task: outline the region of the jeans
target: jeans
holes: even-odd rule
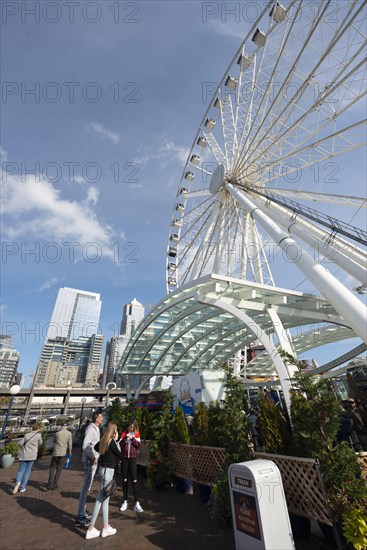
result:
[[[137,458],[122,458],[122,482],[123,496],[124,500],[128,500],[128,477],[130,473],[130,475],[132,482],[133,495],[136,502],[140,499],[138,498],[137,483]]]
[[[100,511],[101,505],[102,507],[103,525],[108,525],[109,519],[109,503],[110,497],[105,497],[103,493],[103,487],[107,485],[114,477],[114,468],[105,468],[104,466],[100,466],[99,471],[99,475],[101,479],[101,484],[100,489],[97,495],[96,500],[92,514],[92,517],[90,521],[91,525],[95,525],[96,520]]]
[[[83,484],[82,486],[78,504],[78,509],[77,516],[79,519],[83,519],[86,508],[86,504],[87,494],[91,487],[93,480],[97,467],[97,463],[93,465],[86,462],[84,468],[84,473]]]
[[[48,484],[48,488],[58,487],[58,482],[61,475],[61,473],[66,461],[66,456],[53,456],[51,460],[49,475]]]
[[[34,460],[21,460],[19,464],[19,468],[18,473],[16,479],[16,483],[20,483],[20,489],[25,489],[26,486],[34,463]]]

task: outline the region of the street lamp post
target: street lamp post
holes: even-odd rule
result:
[[[84,408],[84,406],[87,400],[84,396],[81,400],[82,407],[81,410],[79,424],[79,429],[81,426],[82,420]]]
[[[11,396],[8,408],[2,428],[0,439],[3,439],[5,435],[5,432],[10,414],[14,398],[19,392],[21,388],[19,385],[14,385],[9,389]]]

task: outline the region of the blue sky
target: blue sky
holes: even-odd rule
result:
[[[185,160],[206,106],[202,87],[219,80],[258,10],[254,2],[235,3],[248,8],[238,16],[223,15],[223,6],[232,3],[172,2],[165,1],[123,2],[105,0],[97,2],[77,2],[71,11],[70,3],[29,2],[2,2],[2,114],[1,137],[4,195],[1,297],[2,332],[12,333],[16,348],[21,354],[19,370],[27,375],[35,371],[44,338],[44,328],[49,322],[59,287],[65,286],[99,292],[103,303],[100,324],[106,341],[118,331],[123,305],[134,297],[146,305],[157,303],[165,294],[165,269],[167,238],[177,188]],[[354,180],[365,168],[358,152],[338,166],[340,180]],[[363,195],[359,178],[354,194]],[[339,345],[333,350],[333,356],[343,351]],[[351,193],[341,186],[339,193]]]

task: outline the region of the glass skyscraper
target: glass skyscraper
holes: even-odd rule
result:
[[[100,294],[71,288],[60,288],[53,311],[35,378],[35,386],[62,387],[69,385],[76,387],[80,386],[93,387],[98,383],[100,365],[103,346],[103,337],[100,333],[99,322],[101,307]]]
[[[121,322],[120,335],[125,335],[129,338],[132,337],[137,327],[145,316],[145,310],[144,305],[139,302],[134,298],[130,303],[124,305],[122,321]]]
[[[99,320],[101,307],[100,294],[66,287],[60,288],[47,333],[47,339],[51,338],[62,337],[72,340],[78,339],[80,336],[87,337],[100,333],[99,326]]]

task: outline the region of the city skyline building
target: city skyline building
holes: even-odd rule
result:
[[[46,335],[46,339],[59,337],[63,337],[72,340],[77,340],[80,336],[89,337],[99,333],[99,320],[102,303],[100,299],[101,294],[82,290],[67,287],[59,288],[58,294]]]
[[[16,382],[17,370],[19,363],[20,357],[20,353],[14,349],[13,338],[9,335],[0,334],[0,388],[9,388]]]
[[[14,345],[13,340],[11,335],[4,334],[0,334],[0,350],[7,349],[14,349]]]
[[[106,348],[104,365],[102,379],[101,387],[104,389],[109,382],[115,382],[120,388],[121,384],[121,380],[116,380],[116,372],[119,362],[126,347],[128,343],[129,339],[126,335],[120,335],[111,338],[107,343]]]
[[[98,383],[104,338],[99,333],[99,320],[102,302],[98,293],[68,287],[64,287],[59,289],[54,307],[34,379],[34,384],[37,388],[42,386],[51,387],[95,387]]]
[[[145,310],[144,305],[137,301],[134,297],[130,303],[124,305],[123,310],[123,315],[120,327],[120,335],[125,335],[129,338],[132,337],[136,329],[144,317],[145,315]]]
[[[122,381],[121,377],[116,375],[117,368],[124,351],[129,341],[133,335],[136,329],[143,319],[145,315],[145,310],[144,305],[134,298],[130,303],[124,304],[123,309],[123,314],[120,326],[120,335],[112,337],[107,343],[104,364],[101,387],[105,387],[110,382],[115,382],[118,387],[122,387]]]
[[[74,387],[86,387],[90,388],[98,385],[99,373],[103,348],[104,336],[95,334],[89,337],[81,336],[77,339],[72,340],[62,337],[51,338],[47,339],[43,347],[41,357],[38,366],[35,381],[35,387],[65,387],[69,386]]]

